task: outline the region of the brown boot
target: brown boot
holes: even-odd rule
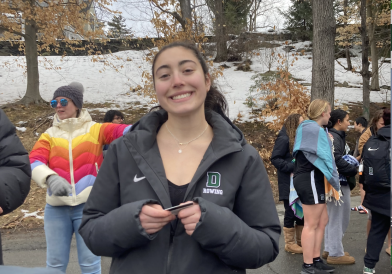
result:
[[[325,251],[323,251],[322,256],[322,258],[326,260],[328,258],[329,254],[329,252]],[[347,252],[344,252],[345,256],[349,256],[351,255]]]
[[[301,239],[302,235],[302,231],[304,227],[305,226],[301,226],[297,225],[295,226],[296,232],[296,241],[298,246],[302,247]]]
[[[328,256],[327,258],[327,262],[328,264],[339,265],[347,265],[354,264],[355,262],[355,258],[351,256],[347,256],[335,257]]]
[[[294,238],[295,232],[295,228],[288,228],[284,227],[283,229],[285,241],[285,250],[288,252],[299,254],[301,254],[303,253],[302,248],[296,244]]]

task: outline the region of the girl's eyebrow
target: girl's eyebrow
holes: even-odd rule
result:
[[[183,65],[184,63],[191,62],[195,64],[196,64],[196,62],[192,60],[183,60],[179,62],[179,66]],[[159,67],[155,72],[156,74],[160,69],[169,68],[170,68],[169,65],[163,65]]]

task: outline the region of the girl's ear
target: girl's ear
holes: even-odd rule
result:
[[[205,77],[205,81],[207,89],[207,93],[210,89],[211,85],[211,77],[209,73],[207,73]]]

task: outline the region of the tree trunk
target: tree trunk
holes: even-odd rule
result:
[[[179,0],[180,4],[181,12],[183,20],[187,21],[186,22],[186,24],[190,24],[192,21],[192,13],[190,0]]]
[[[22,104],[39,103],[43,103],[44,101],[40,95],[39,90],[39,77],[38,64],[37,41],[37,28],[35,22],[32,20],[25,20],[25,50],[27,70],[27,88],[25,96],[18,102]]]
[[[380,89],[379,85],[378,64],[378,58],[376,42],[375,35],[375,24],[374,19],[375,21],[376,13],[377,11],[373,10],[372,2],[374,1],[368,0],[366,10],[367,8],[367,18],[370,18],[370,23],[368,23],[368,34],[370,46],[371,54],[372,69],[371,80],[371,84],[370,89],[379,91]]]
[[[345,47],[347,63],[347,69],[351,71],[352,69],[352,65],[351,61],[350,52],[348,45],[345,46]],[[348,0],[344,0],[344,17],[345,17],[344,26],[346,29],[347,25],[347,14],[348,4]]]
[[[334,65],[335,59],[334,55],[335,29],[335,22],[333,4],[333,0],[325,0],[321,1],[313,1],[312,11],[313,23],[313,48],[312,71],[311,100],[318,99],[324,99],[330,102],[331,107],[333,110],[334,102]]]
[[[369,70],[368,49],[369,39],[368,39],[366,27],[366,0],[361,0],[361,7],[360,11],[361,21],[361,28],[360,28],[362,44],[362,68],[361,72],[363,83],[363,115],[368,121],[370,116],[369,112],[370,106],[370,88],[369,84],[370,74]]]
[[[226,32],[225,20],[223,6],[223,1],[214,1],[215,3],[215,8],[214,12],[215,18],[215,34],[217,49],[217,54],[214,61],[217,62],[222,62],[227,61],[228,57],[227,41],[228,41],[227,35]]]

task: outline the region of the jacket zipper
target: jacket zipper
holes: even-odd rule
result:
[[[171,259],[173,251],[173,242],[175,233],[172,229],[170,224],[170,234],[169,249],[168,253],[167,268],[167,274],[171,273],[170,272],[171,264]],[[178,219],[176,221],[176,228],[177,230]]]
[[[171,259],[173,251],[173,246],[174,236],[175,236],[178,225],[178,219],[176,219],[176,223],[175,230],[174,232],[171,228],[170,235],[169,249],[168,256],[167,265],[167,269],[166,273],[169,274],[170,274],[171,266]],[[239,150],[232,151],[224,155],[223,155],[218,159],[217,159],[211,163],[208,167],[212,166],[212,165],[225,156],[236,152],[243,151],[241,150],[243,149]],[[186,198],[191,194],[191,191],[189,191],[189,192],[184,198],[183,202],[185,202]],[[203,175],[202,175],[198,178],[197,178],[196,182],[200,180]],[[209,169],[207,168],[206,170],[201,173],[203,174]],[[194,189],[196,186],[196,184],[194,184],[193,187]]]
[[[74,178],[73,165],[72,145],[72,138],[69,138],[69,156],[70,170],[70,174],[72,190],[72,199],[74,205],[76,202],[76,194]]]

